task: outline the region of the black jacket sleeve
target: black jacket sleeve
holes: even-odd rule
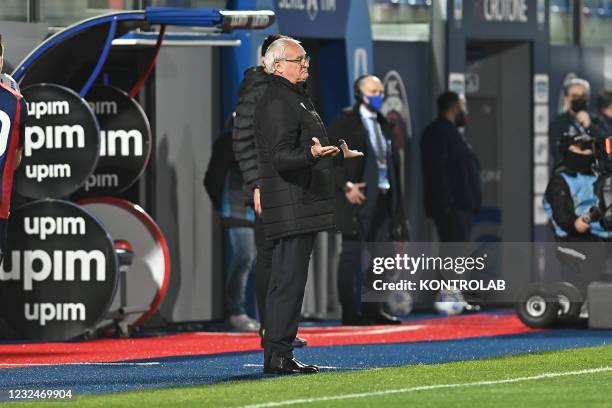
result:
[[[212,153],[205,175],[203,182],[205,188],[215,209],[220,211],[222,202],[223,192],[225,185],[225,178],[230,168],[234,162],[230,135],[224,134],[217,139],[213,145]]]
[[[575,229],[574,223],[578,217],[576,216],[573,202],[569,187],[562,176],[556,173],[550,180],[545,193],[546,195],[546,199],[551,206],[554,220],[559,227],[571,235],[579,233]]]
[[[233,137],[233,150],[235,158],[239,165],[243,179],[250,192],[257,186],[259,178],[257,152],[255,141],[254,128],[254,115],[257,105],[267,88],[267,83],[262,80],[254,80],[248,73],[240,87],[238,102],[235,113],[232,139]]]
[[[267,105],[264,112],[265,118],[261,124],[261,130],[270,144],[270,161],[273,167],[280,173],[310,167],[318,160],[312,156],[310,145],[304,146],[295,145],[299,138],[300,127],[297,113],[282,100],[276,100]]]

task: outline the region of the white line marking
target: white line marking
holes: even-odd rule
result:
[[[78,362],[56,363],[0,363],[0,367],[18,367],[41,366],[49,366],[72,365],[97,365],[120,366],[147,366],[160,365],[160,362],[142,362],[138,363],[136,362],[132,363],[126,362]]]
[[[374,335],[410,331],[415,331],[425,327],[426,326],[420,325],[413,325],[415,326],[391,327],[392,328],[387,327],[376,329],[368,329],[356,331],[351,331],[350,333],[344,332],[315,333],[309,333],[307,337],[332,337],[341,336],[345,337],[348,335]]]
[[[321,366],[317,365],[317,367],[327,369],[358,369],[358,368],[343,367],[325,366]],[[242,366],[247,367],[258,367],[262,368],[263,366],[263,364],[245,364]],[[360,368],[360,369],[364,369],[362,368],[364,367]]]
[[[421,386],[364,393],[358,393],[341,395],[322,397],[298,399],[273,402],[275,401],[244,406],[243,408],[262,408],[319,402],[349,399],[363,398],[367,397],[423,391],[448,388],[457,388],[473,386],[479,386],[503,384],[514,383],[569,376],[606,372],[612,371],[612,367],[607,366],[598,368],[575,371],[563,372],[551,372],[533,376],[512,378],[500,380],[481,381],[468,383],[440,384],[436,385]]]

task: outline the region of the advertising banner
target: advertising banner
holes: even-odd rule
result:
[[[100,147],[99,127],[95,116],[88,103],[72,90],[62,86],[51,84],[36,84],[23,89],[22,92],[27,102],[28,110],[27,126],[25,133],[23,160],[20,167],[15,171],[14,190],[23,196],[31,198],[57,198],[64,197],[77,190],[85,181],[96,165]]]
[[[12,212],[8,227],[8,250],[0,271],[0,313],[11,328],[17,332],[20,338],[55,340],[69,339],[81,335],[94,327],[107,311],[116,289],[118,273],[118,266],[113,241],[99,221],[83,208],[67,201],[55,200],[40,200],[25,205]]]

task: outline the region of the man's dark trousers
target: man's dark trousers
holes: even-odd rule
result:
[[[297,334],[308,271],[310,258],[314,243],[316,233],[309,233],[277,239],[274,243],[272,262],[272,273],[267,294],[266,311],[266,323],[264,341],[265,353],[267,359],[272,351],[284,355],[291,355],[293,349],[291,345]]]
[[[364,247],[364,242],[391,242],[390,232],[391,222],[391,216],[390,191],[385,194],[379,194],[373,213],[368,216],[360,216],[359,221],[360,237],[343,236],[342,245],[342,251],[340,256],[338,272],[338,289],[339,299],[342,307],[343,319],[353,319],[357,317],[359,308],[356,300],[361,297],[361,288],[356,285],[362,281],[358,275],[365,272],[366,286],[371,287],[371,281],[374,276],[371,269],[364,271],[362,263]],[[375,314],[381,312],[384,305],[380,302],[361,303],[362,314]]]
[[[434,217],[434,219],[440,242],[467,242],[471,241],[470,237],[473,224],[474,217],[472,212],[458,209],[450,209],[448,212],[440,214]]]
[[[266,300],[272,269],[273,241],[267,240],[265,236],[263,219],[256,215],[254,224],[255,234],[255,241],[257,252],[255,277],[256,297],[260,322],[262,329],[265,329],[266,307]]]

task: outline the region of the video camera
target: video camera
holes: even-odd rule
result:
[[[612,136],[607,136],[603,138],[595,138],[584,132],[579,133],[573,126],[569,131],[564,133],[562,138],[558,142],[560,152],[566,152],[571,145],[578,145],[582,150],[590,149],[593,153],[595,162],[593,169],[598,176],[607,176],[612,174]]]
[[[599,207],[591,207],[585,216],[592,222],[599,221],[606,230],[612,230],[612,136],[608,136],[601,138],[596,138],[588,134],[573,127],[571,127],[558,142],[558,147],[561,152],[566,152],[571,145],[578,145],[582,150],[590,149],[593,153],[594,158],[593,171],[597,175],[597,179],[594,185],[594,191],[599,199]]]

